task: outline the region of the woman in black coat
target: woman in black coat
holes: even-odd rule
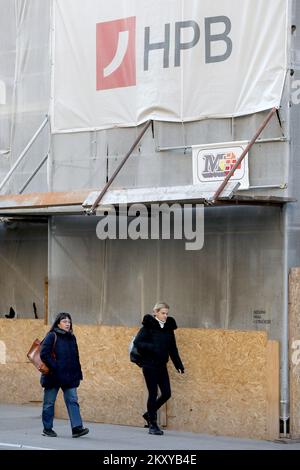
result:
[[[149,427],[149,434],[162,435],[163,431],[157,426],[157,411],[171,396],[170,382],[167,367],[167,362],[170,357],[176,369],[179,373],[184,373],[184,368],[178,352],[174,331],[177,327],[175,319],[171,317],[168,317],[169,307],[165,302],[158,302],[153,309],[154,315],[145,315],[142,322],[143,326],[139,331],[134,341],[134,343],[142,357],[141,362],[143,373],[148,391],[147,411],[143,416],[147,423],[146,427]],[[158,398],[158,388],[160,389],[161,394]]]
[[[54,407],[57,395],[60,388],[62,389],[72,429],[72,437],[79,437],[88,433],[89,429],[83,427],[77,395],[77,389],[83,377],[82,374],[76,337],[73,333],[71,315],[68,313],[59,313],[56,318],[51,328],[42,343],[40,356],[42,360],[49,368],[50,372],[41,376],[41,384],[44,389],[44,394],[42,418],[44,428],[43,435],[56,438],[57,434],[53,429]]]

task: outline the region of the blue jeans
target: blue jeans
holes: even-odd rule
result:
[[[63,390],[64,399],[67,409],[72,428],[82,426],[82,421],[79,406],[77,392],[77,388],[71,388]],[[55,402],[59,389],[60,388],[52,388],[50,389],[44,389],[44,395],[42,417],[43,424],[45,429],[53,429],[54,409]]]

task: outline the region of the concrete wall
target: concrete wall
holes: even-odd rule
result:
[[[186,370],[184,375],[176,374],[173,364],[169,364],[173,395],[162,414],[161,419],[169,429],[233,436],[267,439],[278,438],[279,414],[279,369],[278,342],[268,340],[265,332],[246,332],[182,328],[176,331],[177,342]],[[137,328],[82,325],[76,325],[74,329],[78,342],[84,378],[79,390],[80,405],[84,420],[99,422],[140,426],[144,424],[141,416],[145,409],[146,393],[141,371],[136,365],[129,362],[128,353],[129,340]],[[39,374],[33,366],[26,361],[26,353],[35,337],[42,337],[46,330],[41,320],[12,320],[0,319],[0,340],[6,347],[6,362],[0,365],[0,395],[2,403],[25,403],[42,400],[41,388],[38,383]],[[67,417],[61,397],[57,407],[57,416]]]
[[[300,265],[300,238],[299,234],[300,228],[300,188],[299,184],[300,174],[300,137],[299,133],[300,111],[299,95],[300,81],[300,3],[295,0],[292,3],[292,17],[291,21],[294,26],[293,33],[291,37],[291,70],[288,76],[288,85],[290,93],[289,129],[288,133],[290,138],[289,169],[289,192],[296,200],[294,203],[289,205],[287,211],[287,219],[288,247],[288,261],[289,267],[296,267]]]

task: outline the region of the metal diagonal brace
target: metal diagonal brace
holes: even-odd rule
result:
[[[22,187],[19,191],[19,194],[22,194],[23,192],[43,165],[48,158],[49,154],[49,151],[40,162],[26,181]]]
[[[1,182],[0,185],[0,192],[15,170],[19,165],[38,136],[48,122],[48,116],[47,114],[44,120],[38,129],[27,144],[26,146],[7,174]]]
[[[219,187],[210,202],[210,203],[214,204],[217,200],[225,188],[229,180],[244,158],[255,142],[256,141],[263,130],[267,125],[271,119],[272,117],[278,109],[277,107],[274,107],[269,113],[252,138],[240,156]]]
[[[114,172],[98,196],[90,209],[86,209],[86,214],[91,215],[95,213],[96,208],[99,204],[103,197],[114,180],[126,162],[129,157],[132,153],[134,149],[140,141],[152,122],[152,120],[149,120],[143,129],[134,142],[124,158]]]

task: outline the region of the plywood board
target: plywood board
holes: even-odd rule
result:
[[[289,341],[290,385],[290,437],[294,439],[300,438],[300,268],[294,268],[290,270],[289,283]]]
[[[182,328],[176,331],[177,342],[186,370],[184,375],[179,375],[170,362],[169,367],[172,389],[172,396],[162,414],[162,424],[166,424],[168,429],[242,437],[273,439],[278,437],[278,383],[279,370],[278,361],[278,343],[268,341],[266,333],[262,332]],[[145,410],[147,394],[141,369],[129,362],[128,347],[131,336],[136,333],[137,328],[107,326],[101,325],[75,325],[74,329],[78,342],[84,379],[78,390],[82,416],[85,421],[141,426],[145,425],[141,415]],[[17,403],[34,401],[40,399],[42,391],[39,385],[39,373],[24,359],[28,348],[35,336],[42,337],[49,327],[45,327],[42,320],[4,320],[0,319],[0,339],[6,343],[8,362],[1,366],[0,395],[2,402]],[[63,401],[60,395],[56,409],[56,417],[67,417]],[[20,370],[29,370],[26,374]]]

